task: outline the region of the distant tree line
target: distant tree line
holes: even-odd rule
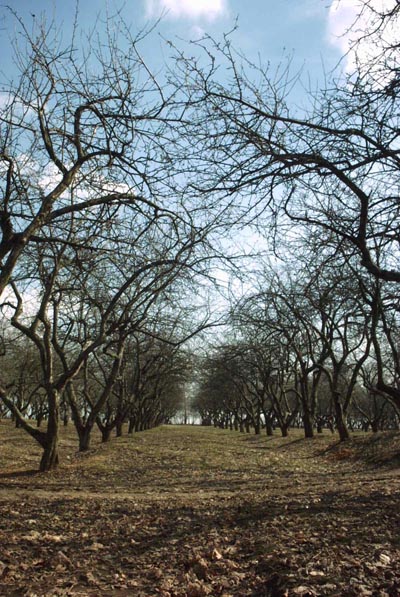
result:
[[[216,346],[200,366],[200,382],[193,406],[199,414],[203,423],[244,431],[254,430],[258,435],[263,427],[269,436],[277,427],[285,437],[291,427],[302,427],[307,438],[324,429],[337,430],[341,440],[349,439],[349,431],[358,429],[367,430],[399,429],[400,411],[397,404],[378,385],[379,375],[383,375],[386,383],[396,386],[397,382],[391,363],[391,343],[399,334],[398,321],[391,321],[390,336],[383,325],[375,322],[374,301],[376,282],[368,288],[369,278],[355,263],[350,268],[348,261],[321,265],[322,256],[311,264],[306,260],[302,265],[299,259],[279,268],[279,275],[270,268],[257,275],[259,290],[250,293],[232,307],[230,339]],[[374,347],[378,345],[381,352],[378,359]]]

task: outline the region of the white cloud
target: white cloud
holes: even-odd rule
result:
[[[355,68],[367,68],[382,51],[386,47],[396,38],[397,24],[393,21],[387,24],[384,30],[380,30],[378,35],[365,36],[366,32],[373,30],[373,26],[376,21],[376,14],[385,12],[392,8],[398,0],[370,0],[369,6],[374,10],[370,10],[363,0],[333,0],[328,13],[327,35],[329,43],[337,47],[346,58],[345,68],[347,72],[354,72]]]
[[[10,94],[2,92],[0,92],[0,110],[6,109],[9,106],[10,102]]]
[[[29,105],[24,103],[21,99],[11,93],[7,92],[0,92],[0,112],[6,111],[12,109],[14,113],[18,114],[20,116],[24,114],[32,113],[32,109]]]
[[[330,7],[328,17],[328,39],[331,44],[338,47],[343,53],[347,52],[352,39],[354,39],[354,35],[352,31],[355,27],[355,25],[360,6],[358,0],[334,0]]]
[[[164,15],[169,18],[174,19],[178,19],[182,18],[189,19],[197,19],[202,18],[209,21],[213,21],[227,13],[227,0],[145,0],[146,10],[146,16],[149,18],[155,18]]]

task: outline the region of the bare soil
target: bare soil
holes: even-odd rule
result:
[[[93,449],[83,455],[76,452],[77,443],[72,428],[63,432],[61,464],[57,471],[44,474],[35,473],[41,451],[23,431],[14,429],[9,421],[0,421],[0,594],[9,597],[91,596],[177,597],[290,596],[400,596],[400,434],[392,432],[359,435],[342,445],[328,432],[311,440],[304,440],[299,431],[286,438],[245,435],[235,432],[191,426],[168,426],[112,440],[103,446],[95,440]]]

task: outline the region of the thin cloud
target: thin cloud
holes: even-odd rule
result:
[[[157,18],[164,14],[167,18],[176,19],[187,19],[191,20],[198,19],[204,19],[208,21],[213,21],[224,16],[227,11],[227,0],[145,0],[146,12],[147,18]]]

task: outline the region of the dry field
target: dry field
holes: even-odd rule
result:
[[[68,596],[198,597],[265,596],[400,596],[400,435],[391,432],[374,435],[358,435],[344,446],[328,433],[307,441],[296,431],[288,438],[253,436],[202,427],[170,426],[112,440],[103,446],[95,441],[93,450],[83,455],[78,454],[72,428],[63,432],[61,467],[55,472],[38,474],[39,450],[26,434],[0,421],[0,595],[33,597]]]

